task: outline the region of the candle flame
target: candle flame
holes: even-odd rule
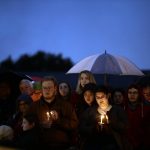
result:
[[[52,115],[55,113],[52,111],[49,113]]]

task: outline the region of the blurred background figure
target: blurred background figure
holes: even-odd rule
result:
[[[142,85],[142,93],[143,99],[142,103],[143,109],[143,115],[142,126],[144,133],[143,138],[142,136],[143,141],[143,145],[142,150],[149,150],[150,148],[150,140],[149,142],[150,136],[150,118],[149,120],[150,116],[150,83],[148,82]]]
[[[0,146],[8,146],[6,147],[12,146],[14,136],[14,132],[12,128],[6,125],[1,125],[0,128]]]
[[[19,84],[19,88],[21,93],[23,94],[23,93],[27,94],[31,96],[34,90],[33,89],[33,82],[27,79],[22,79]]]
[[[126,103],[125,110],[127,114],[129,123],[128,132],[128,137],[131,144],[132,144],[133,150],[141,149],[142,142],[143,138],[143,130],[141,124],[142,124],[143,114],[143,107],[142,103],[141,92],[139,86],[135,84],[132,84],[128,87],[127,92],[127,98]]]
[[[31,97],[33,101],[34,102],[40,100],[40,99],[42,95],[42,89],[41,82],[39,81],[34,81],[33,84],[33,92],[31,96]]]
[[[17,108],[15,113],[11,115],[11,116],[7,122],[7,125],[11,126],[13,128],[14,132],[14,138],[15,138],[21,134],[22,132],[22,120],[24,115],[26,115],[29,109],[29,107],[33,101],[32,100],[30,96],[26,94],[21,94],[18,98],[16,102]]]
[[[0,82],[0,124],[4,124],[10,117],[14,112],[15,114],[16,107],[15,98],[14,98],[11,85],[8,81],[3,80],[1,81]]]
[[[125,110],[124,106],[125,108],[125,91],[124,90],[120,88],[117,88],[113,90],[112,94],[112,98],[111,101],[112,99],[112,104],[120,106],[124,108]]]
[[[144,100],[145,101],[143,101],[145,105],[149,105],[150,107],[150,83],[148,83],[142,86],[142,93]]]
[[[59,83],[58,86],[58,94],[62,99],[67,101],[70,102],[71,102],[71,96],[72,92],[70,84],[66,81],[63,81]]]

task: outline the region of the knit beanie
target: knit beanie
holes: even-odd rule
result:
[[[29,95],[25,94],[21,94],[18,98],[18,100],[17,98],[18,105],[20,101],[24,101],[25,103],[29,105],[33,102],[31,97]]]
[[[41,90],[42,89],[41,82],[37,81],[36,80],[33,84],[33,89],[36,90]]]

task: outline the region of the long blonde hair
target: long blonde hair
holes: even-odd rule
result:
[[[86,74],[89,79],[89,83],[95,83],[96,85],[96,81],[93,74],[89,71],[88,70],[84,70],[80,72],[78,78],[76,89],[76,91],[79,95],[80,94],[82,93],[82,89],[80,81],[81,75],[82,74]]]

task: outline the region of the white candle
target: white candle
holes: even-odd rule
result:
[[[49,112],[45,113],[47,114],[48,122],[50,119],[50,113]]]
[[[100,120],[101,118],[100,122],[101,124],[105,124],[103,123],[104,115],[101,115],[101,116]]]
[[[109,121],[108,116],[106,114],[106,119],[108,125]]]

